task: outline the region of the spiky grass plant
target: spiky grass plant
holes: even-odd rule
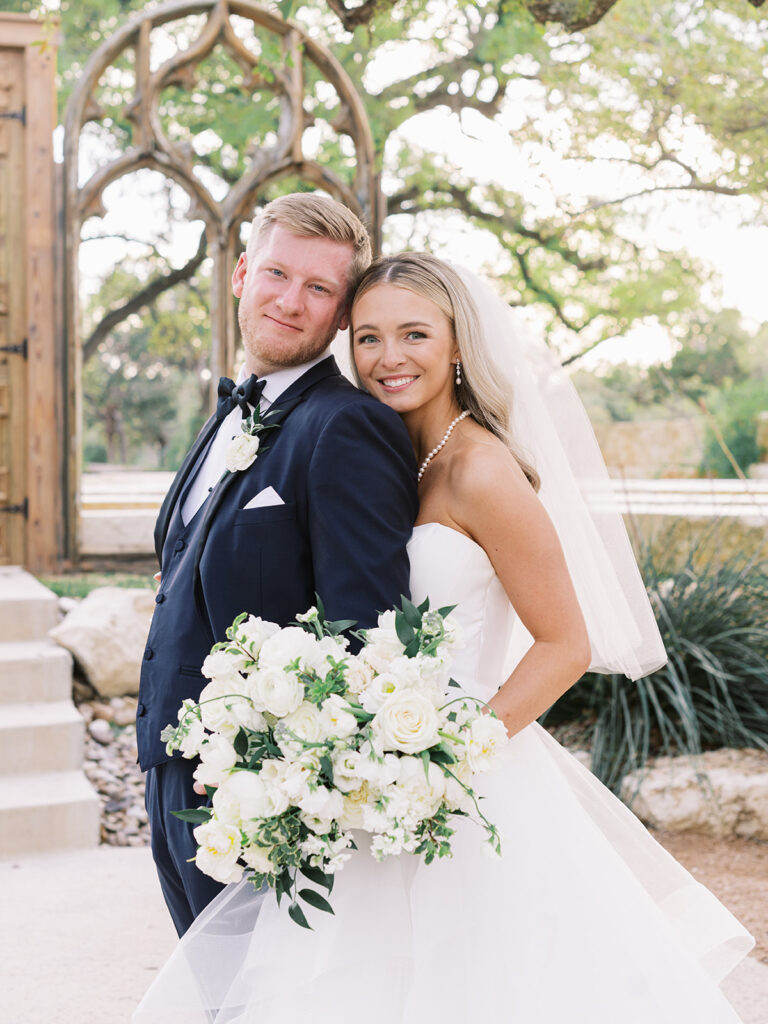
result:
[[[716,535],[691,544],[684,563],[667,573],[659,568],[665,545],[658,543],[641,551],[640,564],[669,658],[667,665],[651,675],[632,683],[625,676],[586,674],[541,720],[557,733],[568,724],[591,749],[591,770],[617,794],[626,774],[658,754],[694,754],[724,746],[768,749],[768,562],[739,555],[721,556]]]

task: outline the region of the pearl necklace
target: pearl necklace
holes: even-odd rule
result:
[[[429,464],[444,446],[449,438],[453,430],[458,423],[470,415],[470,410],[464,410],[461,414],[452,421],[439,443],[435,446],[422,462],[419,468],[416,482],[420,482],[426,469]]]

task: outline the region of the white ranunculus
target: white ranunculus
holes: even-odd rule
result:
[[[403,683],[402,677],[391,672],[387,671],[376,674],[360,696],[360,703],[367,712],[375,715],[381,708],[387,699],[397,692],[410,687]]]
[[[326,735],[341,739],[347,738],[357,732],[358,728],[357,720],[349,709],[349,704],[339,694],[331,694],[323,703],[320,709],[321,726]]]
[[[502,721],[488,713],[480,716],[470,725],[467,743],[466,760],[473,772],[488,772],[497,767],[508,748],[508,735]]]
[[[359,656],[348,656],[345,672],[345,682],[350,693],[358,695],[371,683],[374,675],[374,668]]]
[[[345,794],[343,800],[342,812],[338,817],[340,827],[346,830],[351,829],[361,829],[365,827],[365,809],[375,799],[374,792],[369,786],[367,782],[363,782],[361,786]]]
[[[361,770],[362,757],[357,751],[346,749],[335,750],[332,756],[333,778],[335,787],[343,793],[347,793],[358,788],[364,780]]]
[[[329,821],[337,817],[342,813],[344,804],[342,795],[337,789],[329,789],[324,786],[318,786],[314,789],[309,791],[299,800],[298,805],[305,814]]]
[[[232,473],[247,469],[256,458],[260,442],[258,435],[241,433],[231,441],[226,453],[225,463],[227,470]]]
[[[260,667],[282,669],[298,660],[303,669],[312,669],[324,678],[330,667],[328,660],[329,655],[338,661],[345,656],[346,638],[337,638],[325,637],[320,640],[314,635],[299,627],[285,627],[265,641],[261,649],[259,660]]]
[[[250,680],[257,705],[279,718],[283,718],[296,710],[301,704],[304,698],[304,688],[297,678],[295,674],[273,667],[262,668],[251,676]]]
[[[391,661],[403,654],[404,646],[397,636],[395,625],[395,613],[392,609],[379,615],[377,626],[366,630],[366,643],[359,655],[378,671],[382,672],[386,671]]]
[[[289,800],[279,785],[269,784],[257,773],[246,770],[232,772],[222,785],[226,795],[223,799],[237,801],[239,805],[240,817],[244,822],[254,819],[268,818],[282,814],[289,807]]]
[[[275,623],[265,620],[257,616],[250,615],[236,627],[238,640],[247,648],[252,655],[256,657],[267,639],[279,632],[280,627]]]
[[[182,756],[187,759],[190,759],[198,756],[200,748],[206,738],[206,732],[202,722],[195,716],[194,718],[190,716],[186,720],[185,724],[186,732],[181,741],[180,750]]]
[[[242,726],[261,732],[267,726],[259,711],[254,708],[249,697],[239,696],[237,691],[244,689],[242,677],[238,677],[239,686],[233,685],[233,680],[216,679],[205,686],[200,695],[200,702],[202,721],[206,728],[213,732],[219,732],[232,740]]]
[[[411,691],[404,691],[393,694],[384,704],[371,723],[375,740],[383,750],[399,750],[405,753],[418,753],[438,742],[439,716],[432,702],[420,693]]]
[[[209,679],[223,682],[230,682],[233,688],[232,692],[243,692],[237,688],[242,684],[240,672],[243,668],[247,659],[243,654],[228,651],[222,649],[209,654],[205,659],[201,668],[202,674]]]
[[[421,759],[411,756],[406,756],[399,759],[400,773],[396,786],[408,796],[409,813],[419,819],[431,817],[439,806],[445,793],[446,783],[445,775],[438,766],[430,762],[426,771]]]
[[[194,828],[194,836],[198,844],[195,860],[197,867],[203,872],[223,884],[228,884],[241,880],[243,867],[236,862],[241,853],[240,834],[239,829],[213,820]]]
[[[295,755],[300,748],[300,743],[296,743],[288,733],[293,733],[302,741],[313,743],[321,741],[325,737],[319,710],[316,705],[308,701],[304,701],[297,709],[284,717],[277,725],[275,729],[275,737],[286,758]]]
[[[316,783],[318,765],[303,758],[299,761],[295,761],[286,765],[281,783],[281,787],[292,803],[301,806],[301,801],[309,794],[310,786]]]
[[[269,856],[272,848],[268,848],[254,845],[248,845],[243,850],[241,854],[241,859],[250,867],[260,874],[267,874],[274,873],[276,868]]]
[[[233,745],[224,735],[214,734],[200,747],[200,756],[201,762],[193,773],[195,779],[205,785],[219,786],[229,774],[237,761],[238,757]]]

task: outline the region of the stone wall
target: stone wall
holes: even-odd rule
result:
[[[666,419],[625,422],[596,423],[594,429],[611,476],[632,479],[692,477],[698,475],[698,468],[702,458],[705,429],[704,420],[699,417],[679,417]]]

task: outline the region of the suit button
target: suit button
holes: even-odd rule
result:
[[[141,717],[141,716],[145,715],[147,710],[145,705],[142,703],[138,703],[136,711],[137,717]]]
[[[145,660],[151,660],[154,654],[154,650],[150,647],[146,647],[144,655]]]
[[[161,604],[165,601],[166,597],[165,593],[161,593],[156,594],[155,603],[157,604]]]
[[[182,538],[176,541],[174,548],[175,551],[178,552],[182,551],[185,547],[185,542]]]

